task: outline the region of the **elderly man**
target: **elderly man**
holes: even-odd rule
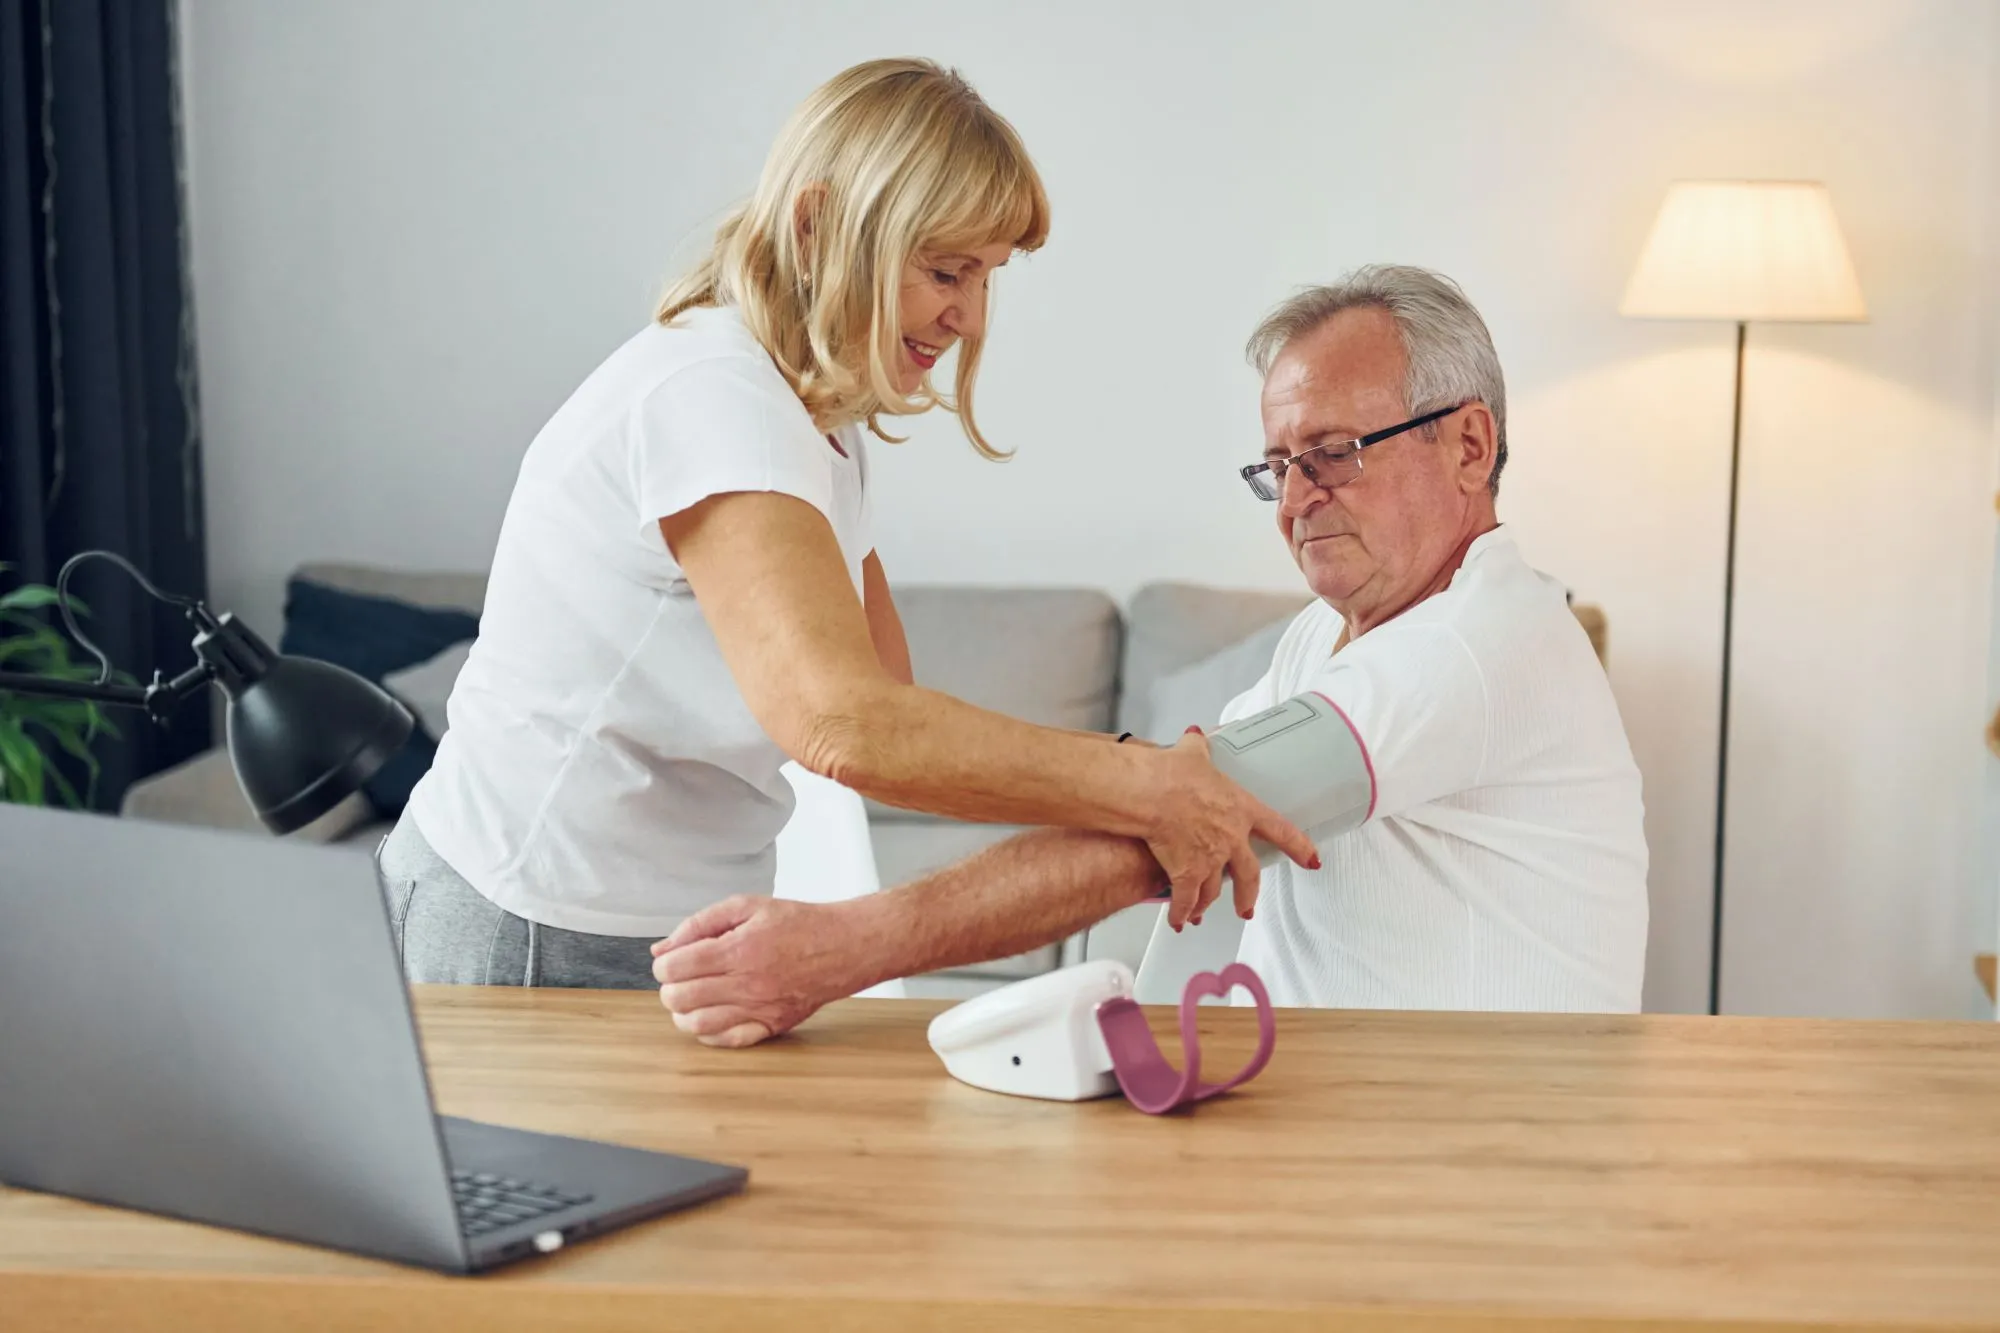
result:
[[[1247,919],[1240,956],[1263,974],[1277,1003],[1312,1006],[1630,1011],[1639,1007],[1647,917],[1640,781],[1609,686],[1558,585],[1529,567],[1494,512],[1507,451],[1503,376],[1485,324],[1454,283],[1421,269],[1374,265],[1284,302],[1251,336],[1248,355],[1263,377],[1264,460],[1241,470],[1256,497],[1275,504],[1279,531],[1317,599],[1288,628],[1263,679],[1226,709],[1224,723],[1313,691],[1345,712],[1371,761],[1377,798],[1365,824],[1320,841],[1319,869],[1277,864],[1258,885],[1237,885],[1235,908]],[[1044,829],[1010,840],[921,881],[850,903],[814,906],[743,897],[704,911],[654,948],[662,998],[680,1026],[715,1044],[746,1044],[790,1028],[822,1004],[884,979],[1016,953],[1057,939],[1157,893],[1163,878],[1142,843],[1103,835]]]

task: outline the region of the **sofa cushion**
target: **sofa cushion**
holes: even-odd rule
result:
[[[1291,616],[1273,622],[1214,654],[1155,679],[1145,706],[1146,731],[1138,734],[1161,745],[1172,745],[1190,725],[1213,731],[1228,703],[1257,683],[1269,669],[1279,642],[1292,622]]]
[[[453,644],[476,637],[478,619],[464,610],[413,605],[394,598],[351,592],[295,576],[288,584],[284,631],[278,648],[282,653],[318,659],[342,666],[378,684],[391,672],[429,660]],[[371,805],[385,817],[398,814],[435,755],[437,741],[419,726],[406,744],[363,787]]]
[[[119,807],[122,817],[259,834],[266,830],[242,790],[227,747],[215,747],[177,766],[147,777],[128,788]],[[342,799],[334,808],[288,836],[294,842],[335,843],[357,837],[377,816],[363,793],[355,792]]]
[[[1290,621],[1311,599],[1309,592],[1279,593],[1223,589],[1183,583],[1157,583],[1141,588],[1133,597],[1127,612],[1116,729],[1142,736],[1152,735],[1151,702],[1153,687],[1161,677],[1212,656],[1275,622]]]
[[[1101,732],[1109,730],[1114,717],[1121,625],[1117,604],[1102,591],[1062,589],[910,586],[896,588],[894,598],[908,638],[916,682],[993,711],[1051,727]],[[876,819],[922,821],[933,817],[869,802],[870,815]]]
[[[423,662],[385,675],[382,683],[385,689],[405,704],[415,715],[418,723],[431,738],[441,741],[448,727],[446,706],[458,676],[467,662],[473,641],[469,639],[455,643]]]

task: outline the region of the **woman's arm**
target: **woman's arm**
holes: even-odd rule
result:
[[[830,527],[820,513],[806,502],[776,492],[715,495],[661,522],[662,533],[687,579],[750,710],[778,746],[807,768],[883,802],[971,820],[1094,827],[1141,837],[1154,830],[1158,816],[1148,807],[1154,785],[1140,752],[1019,722],[940,693],[897,681],[886,668]]]
[[[872,550],[863,562],[864,609],[878,660],[893,679],[906,686],[914,683],[913,670],[904,628],[893,600],[879,555]]]
[[[1176,888],[1173,917],[1183,921],[1215,900],[1224,871],[1253,886],[1259,876],[1250,836],[1262,837],[1306,865],[1317,855],[1298,829],[1216,772],[1198,735],[1171,749],[1144,749],[1025,723],[895,679],[884,663],[831,528],[816,508],[784,493],[738,492],[709,497],[659,524],[752,714],[781,749],[811,770],[885,803],[969,820],[1086,828],[1143,838]]]

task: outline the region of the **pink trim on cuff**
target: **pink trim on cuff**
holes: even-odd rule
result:
[[[1370,784],[1370,800],[1367,812],[1364,816],[1364,823],[1373,817],[1376,806],[1379,788],[1375,770],[1367,743],[1347,713],[1334,701],[1322,692],[1315,690],[1311,691],[1332,707],[1349,729],[1361,751]]]

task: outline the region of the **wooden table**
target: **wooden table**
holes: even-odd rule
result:
[[[418,993],[441,1108],[452,1113],[743,1162],[753,1169],[748,1192],[486,1278],[462,1279],[44,1196],[0,1190],[0,1329],[285,1329],[786,1330],[1195,1329],[1608,1328],[2000,1325],[2000,1025],[1283,1012],[1276,1059],[1256,1084],[1181,1118],[1148,1119],[1116,1100],[1073,1106],[1002,1098],[949,1081],[922,1039],[933,1004],[884,1001],[836,1005],[788,1040],[742,1053],[704,1050],[676,1034],[650,995],[436,988]],[[1250,1046],[1242,1011],[1207,1011],[1215,1063]]]

